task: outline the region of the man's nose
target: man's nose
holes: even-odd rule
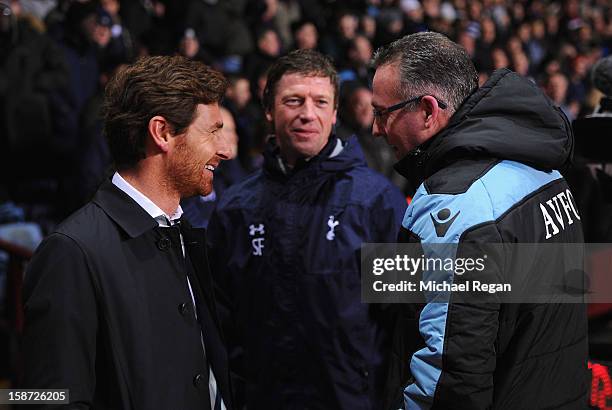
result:
[[[217,146],[216,155],[222,160],[227,160],[232,159],[232,151],[230,143],[227,137],[222,132],[217,139]]]
[[[305,121],[310,121],[314,120],[315,116],[315,106],[314,101],[310,100],[311,99],[306,99],[301,107],[300,118]]]
[[[382,129],[378,124],[376,117],[374,117],[372,128],[372,133],[374,137],[380,137],[384,136]]]

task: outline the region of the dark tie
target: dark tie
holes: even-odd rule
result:
[[[196,304],[196,310],[197,312],[199,307],[206,309],[199,290],[200,285],[195,273],[191,260],[187,251],[190,244],[186,241],[190,236],[183,231],[188,228],[178,220],[172,225],[179,228],[185,248],[185,265],[187,276],[191,285],[194,299]],[[221,410],[221,398],[218,383],[217,385],[216,394],[214,402],[214,406],[213,410]],[[210,384],[210,362],[208,361],[206,349],[204,347],[204,357],[206,365],[206,372],[205,377]],[[196,314],[197,318],[203,333],[206,328],[202,315],[203,314]],[[210,401],[210,393],[207,393]]]
[[[172,236],[177,235],[179,238],[179,243],[181,246],[181,255],[183,256],[184,268],[188,284],[191,288],[191,294],[195,303],[194,309],[194,313],[201,330],[200,335],[203,348],[202,353],[204,357],[204,363],[205,373],[202,375],[206,385],[199,389],[204,398],[206,404],[203,410],[216,410],[219,396],[217,387],[217,397],[215,397],[214,409],[211,405],[209,386],[210,384],[210,364],[207,357],[205,345],[203,338],[203,331],[205,327],[202,323],[198,309],[201,304],[200,296],[198,293],[198,282],[195,276],[192,264],[187,252],[187,244],[185,240],[187,237],[183,231],[185,228],[181,225],[180,220],[171,221],[165,215],[161,215],[155,218],[162,229],[168,229],[174,231]]]

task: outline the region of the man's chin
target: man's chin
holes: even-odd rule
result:
[[[326,144],[316,143],[312,141],[309,141],[305,143],[296,143],[295,148],[299,157],[304,158],[309,158],[313,157],[317,155],[322,151]]]
[[[213,193],[213,190],[212,185],[199,190],[198,195],[203,196],[207,196]]]
[[[213,192],[213,189],[212,184],[208,184],[204,186],[193,187],[195,188],[185,192],[181,195],[181,199],[185,199],[200,196],[205,197],[209,195]]]
[[[213,191],[213,173],[207,170],[204,170],[204,173],[208,173],[211,175],[203,175],[204,178],[200,181],[202,182],[197,186],[197,194],[201,196],[205,196],[210,195]]]

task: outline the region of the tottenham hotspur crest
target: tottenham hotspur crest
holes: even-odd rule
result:
[[[327,223],[329,230],[326,235],[326,240],[331,241],[335,239],[335,228],[341,223],[338,221],[334,220],[334,216],[330,215],[328,220]]]

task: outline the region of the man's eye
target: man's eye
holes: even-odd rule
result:
[[[327,100],[318,100],[319,101],[317,103],[321,106],[325,106],[329,103],[328,102]]]
[[[290,105],[298,105],[300,102],[300,100],[296,98],[292,98],[285,100],[285,104]]]

